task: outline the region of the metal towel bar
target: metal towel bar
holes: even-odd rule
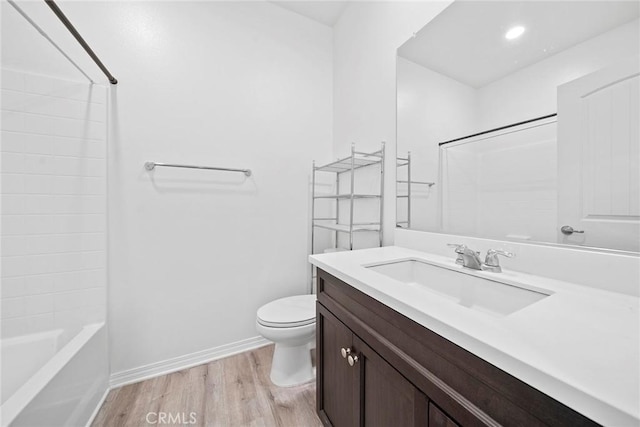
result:
[[[168,163],[146,162],[144,166],[146,170],[151,171],[157,166],[162,167],[168,167],[183,168],[196,169],[213,170],[235,172],[240,172],[244,173],[248,178],[252,173],[250,169],[239,169],[216,167],[191,165],[172,164]]]
[[[435,183],[433,182],[417,181],[413,181],[412,179],[411,184],[419,184],[431,186],[435,185]],[[405,180],[398,180],[397,183],[409,183],[409,181]]]

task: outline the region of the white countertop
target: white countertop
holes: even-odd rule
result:
[[[461,269],[452,258],[393,246],[388,247],[314,255],[308,257],[311,263],[411,319],[595,421],[607,426],[640,426],[640,298],[507,270],[500,273],[473,271],[474,276],[512,280],[551,291],[552,295],[506,316],[496,317],[464,307],[427,290],[409,286],[362,266],[407,258],[434,262]]]

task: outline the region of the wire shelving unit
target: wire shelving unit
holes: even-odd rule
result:
[[[406,199],[407,214],[406,215],[406,221],[396,221],[396,227],[405,228],[411,228],[411,210],[412,186],[419,185],[425,185],[430,187],[436,184],[433,182],[429,182],[412,180],[411,175],[411,152],[407,151],[407,158],[399,157],[396,158],[396,168],[407,167],[406,180],[396,179],[396,190],[397,206],[399,206],[400,199]],[[401,190],[404,186],[405,191]]]
[[[368,153],[356,151],[354,143],[351,147],[351,155],[349,156],[321,166],[316,166],[314,160],[312,175],[312,200],[311,213],[312,217],[311,252],[314,253],[315,234],[317,229],[329,230],[334,232],[335,249],[338,249],[339,234],[344,233],[348,235],[348,249],[353,250],[354,234],[362,232],[379,232],[379,246],[382,246],[383,236],[382,226],[383,214],[384,179],[384,141],[379,151]],[[356,170],[376,166],[380,169],[380,183],[379,192],[373,194],[355,193]],[[371,222],[354,222],[354,213],[356,202],[360,199],[379,199],[379,215],[377,221]],[[316,175],[320,172],[335,173],[335,194],[317,194],[316,183]],[[316,217],[315,212],[316,201],[322,199],[335,200],[334,214],[329,217]],[[341,201],[349,203],[341,203],[348,206],[348,213],[343,216],[349,219],[345,222],[340,223],[340,215]],[[348,191],[341,193],[341,179],[350,178]]]

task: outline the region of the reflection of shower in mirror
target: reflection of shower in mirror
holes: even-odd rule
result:
[[[557,165],[555,159],[557,126],[555,117],[549,117],[522,124],[440,145],[441,155],[440,181],[442,189],[440,193],[441,229],[444,233],[473,235],[480,237],[516,240],[554,241],[557,215]]]
[[[422,200],[417,194],[397,199],[397,221],[399,227],[504,240],[564,244],[640,252],[639,150],[638,124],[638,75],[637,71],[640,34],[639,7],[635,2],[455,2],[397,50],[397,144],[399,156],[411,151],[411,175],[418,180],[436,183]],[[515,40],[505,40],[505,32],[514,26],[514,15],[527,30]],[[567,235],[560,231],[565,224],[584,232]],[[573,113],[586,109],[592,112],[587,116]],[[398,176],[404,176],[406,167],[398,166]],[[466,28],[464,36],[455,31],[460,28]],[[407,189],[398,184],[398,195]],[[562,98],[561,92],[573,92]],[[488,17],[481,21],[476,16]]]

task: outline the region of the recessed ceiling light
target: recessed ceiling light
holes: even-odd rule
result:
[[[505,37],[506,39],[511,40],[515,39],[519,37],[525,32],[525,28],[522,26],[515,26],[510,29],[506,32]]]

